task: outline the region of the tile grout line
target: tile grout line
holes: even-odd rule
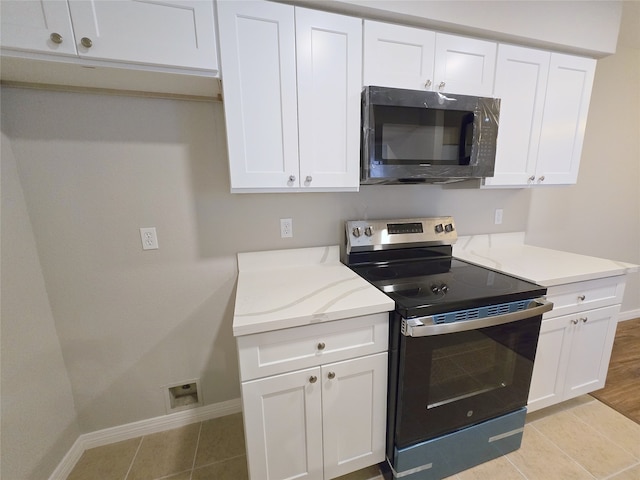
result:
[[[593,479],[596,480],[598,478],[589,471],[579,462],[570,455],[559,445],[546,435],[539,429],[532,425],[532,426],[538,433],[549,441],[553,445],[561,451],[561,453],[578,466],[582,470]]]
[[[635,463],[634,464],[624,468],[623,469],[608,476],[603,478],[602,480],[606,480],[613,479],[617,476],[638,466],[640,466],[640,461],[639,461]]]
[[[246,452],[245,454],[236,455],[234,456],[208,463],[200,466],[199,468],[202,467],[206,467],[218,464],[246,456]]]
[[[509,453],[508,453],[504,455],[503,456],[525,480],[529,480],[529,479],[525,474],[525,473],[521,471],[518,467],[509,457]],[[524,431],[523,434],[524,436]]]
[[[617,443],[616,440],[603,432],[597,429],[590,424],[588,422],[581,418],[573,412],[573,409],[571,409],[570,412],[572,416],[582,423],[586,425],[606,439],[613,443],[617,447],[621,450],[627,453],[635,459],[637,459],[636,455],[629,451],[623,446]],[[607,404],[601,404],[605,406]],[[607,408],[611,408],[608,405]],[[616,411],[618,414],[620,413]]]
[[[142,443],[144,439],[143,435],[141,438],[140,436],[140,441],[127,471],[123,480],[127,480],[132,469],[134,463],[140,450]]]
[[[194,472],[197,456],[198,451],[200,444],[201,434],[202,430],[203,422],[200,422],[199,427],[198,435],[197,439],[196,446],[194,453],[193,460],[190,472],[189,479],[190,480],[192,480],[193,474],[193,470]]]

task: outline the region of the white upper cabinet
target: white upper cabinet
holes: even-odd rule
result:
[[[495,175],[485,179],[485,185],[525,185],[535,179],[536,165],[540,133],[542,126],[543,111],[549,65],[550,53],[543,51],[508,45],[499,45],[498,52],[494,95],[501,99],[497,149],[496,154]]]
[[[581,155],[596,64],[596,59],[553,53],[551,56],[542,127],[536,172],[536,182],[544,184],[576,184]]]
[[[248,2],[218,2],[218,15],[221,61],[224,79],[223,85],[230,168],[231,190],[235,192],[260,191],[357,190],[359,186],[359,146],[362,32],[361,21],[355,18],[268,2],[252,1]]]
[[[81,59],[112,61],[129,64],[151,65],[184,69],[218,71],[213,1],[183,0],[171,0],[160,2],[125,0],[118,1],[102,0],[52,0],[24,1],[2,0],[2,49],[34,53],[77,56]]]
[[[497,44],[493,42],[446,34],[436,34],[435,68],[434,72],[435,88],[441,91],[460,94],[483,96],[491,97],[493,89]]]
[[[594,59],[573,56],[508,45],[499,45],[494,95],[501,99],[501,106],[495,172],[494,177],[484,179],[485,186],[500,186],[555,185],[576,183],[596,62]]]
[[[435,32],[417,28],[365,20],[364,29],[363,85],[384,86],[416,90],[423,89],[432,90],[433,80],[435,41],[436,36]]]
[[[77,55],[69,7],[66,1],[55,1],[43,0],[35,1],[13,0],[3,0],[0,5],[1,11],[1,40],[2,48],[39,52],[73,55]]]
[[[158,2],[95,0],[69,0],[78,53],[83,58],[152,64],[182,68],[194,68],[217,71],[214,28],[213,1],[200,1],[174,0]]]
[[[364,73],[363,84],[413,89],[420,89],[481,96],[491,96],[493,88],[496,57],[496,43],[488,41],[434,32],[422,29],[372,21],[364,21]]]
[[[360,122],[362,46],[362,27],[360,19],[296,7],[298,112],[299,131],[300,179],[301,186],[319,188],[357,189],[359,185]]]
[[[286,187],[289,183],[298,185],[297,178],[289,180],[289,176],[298,177],[298,133],[294,9],[287,5],[263,2],[218,2],[218,26],[220,38],[220,46],[228,148],[232,188],[271,187]]]

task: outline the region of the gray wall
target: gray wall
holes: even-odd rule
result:
[[[475,189],[447,189],[437,186],[368,187],[358,193],[324,194],[230,194],[222,104],[12,89],[3,89],[3,124],[15,153],[58,334],[82,430],[86,432],[165,414],[163,385],[201,377],[205,404],[239,397],[236,351],[231,329],[237,252],[343,243],[343,220],[350,218],[454,214],[461,234],[493,231],[493,209],[499,207],[505,210],[501,231],[525,230],[530,192],[525,190],[480,191]],[[155,251],[141,251],[139,227],[156,226],[160,248]],[[294,239],[279,239],[279,218],[293,217]]]
[[[2,438],[0,456],[2,460],[0,476],[8,480],[46,479],[81,433],[77,422],[72,393],[49,303],[32,229],[16,167],[16,163],[7,138],[2,133],[1,156],[1,228],[2,234],[1,267],[2,300],[1,315],[0,374],[2,381],[1,426]]]

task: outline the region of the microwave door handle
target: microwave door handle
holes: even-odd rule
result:
[[[469,165],[471,158],[471,151],[467,156],[466,147],[466,142],[468,134],[468,130],[469,126],[473,126],[475,116],[471,111],[461,118],[460,135],[458,147],[458,154],[460,165]],[[471,135],[473,135],[473,130],[471,127]]]
[[[518,321],[537,316],[549,311],[553,309],[553,303],[543,298],[539,298],[531,301],[526,309],[505,314],[478,319],[439,324],[435,324],[432,316],[422,317],[414,319],[402,319],[402,332],[404,336],[418,337],[444,334],[460,332],[495,326]]]

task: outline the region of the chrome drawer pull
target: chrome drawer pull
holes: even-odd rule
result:
[[[320,350],[324,350],[325,348],[325,344],[324,342],[320,342],[319,344],[318,342],[317,349]]]
[[[579,301],[584,301],[586,298],[586,296],[584,295],[579,295],[578,298]]]
[[[315,376],[310,376],[309,381],[309,382],[313,384],[314,383],[316,383],[317,379],[317,377]]]

